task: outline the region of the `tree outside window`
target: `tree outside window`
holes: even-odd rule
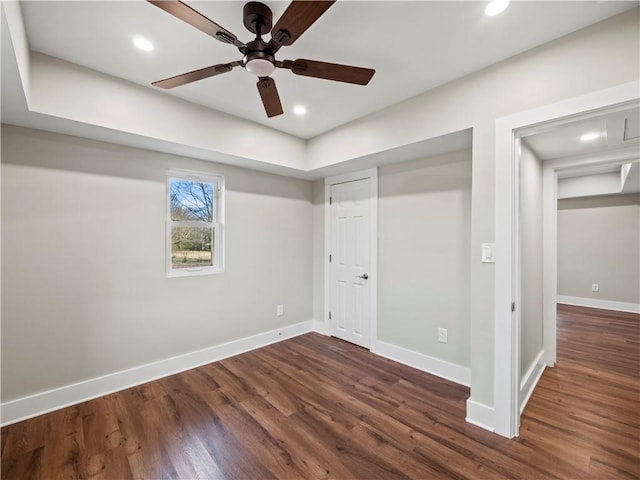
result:
[[[189,172],[171,171],[167,179],[168,205],[168,272],[170,276],[222,272],[221,235],[222,224],[221,220],[222,212],[221,208],[223,188],[223,177]]]

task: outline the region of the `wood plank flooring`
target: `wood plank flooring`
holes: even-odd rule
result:
[[[574,307],[560,307],[558,322],[558,367],[546,370],[522,417],[521,434],[517,439],[508,440],[464,422],[467,388],[373,355],[365,350],[336,339],[310,334],[2,428],[1,479],[158,479],[162,478],[247,479],[517,479],[587,479],[640,478],[639,357],[640,316]]]
[[[558,307],[557,346],[557,363],[555,368],[546,369],[525,409],[521,422],[519,442],[536,447],[535,461],[542,465],[554,465],[555,474],[563,478],[595,478],[599,479],[640,478],[640,315],[563,305]]]

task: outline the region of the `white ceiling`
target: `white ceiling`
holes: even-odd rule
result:
[[[298,76],[281,69],[273,73],[286,114],[270,119],[265,116],[255,85],[255,78],[239,67],[230,73],[173,89],[166,93],[306,139],[441,85],[599,21],[637,6],[639,2],[593,1],[512,2],[504,14],[489,18],[483,14],[485,2],[450,2],[346,1],[336,2],[293,46],[281,48],[277,59],[305,58],[375,68],[377,72],[369,85],[364,87]],[[150,82],[206,66],[240,59],[240,53],[233,47],[219,42],[145,1],[30,1],[21,3],[30,49],[151,88]],[[187,1],[191,6],[247,42],[252,35],[242,26],[242,1]],[[144,35],[157,46],[152,53],[141,52],[131,45],[133,35]],[[292,115],[291,110],[296,103],[306,104],[309,113],[302,119]],[[289,2],[267,1],[277,19]]]
[[[541,160],[551,160],[560,158],[591,155],[604,152],[614,152],[618,149],[633,145],[637,148],[640,137],[638,129],[640,122],[640,108],[635,104],[621,110],[617,109],[573,121],[526,137],[525,141]],[[589,141],[582,141],[581,136],[589,133],[598,133],[598,137]]]
[[[573,159],[583,161],[580,165],[558,171],[559,185],[559,198],[568,198],[578,196],[607,195],[640,192],[640,109],[639,103],[634,101],[632,105],[612,107],[605,111],[586,114],[580,118],[562,121],[560,125],[540,126],[538,132],[534,126],[532,133],[523,132],[523,140],[541,161]],[[596,133],[598,137],[588,141],[581,140],[582,135]],[[632,167],[628,176],[622,175],[625,164]]]

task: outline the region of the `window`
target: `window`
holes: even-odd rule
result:
[[[180,170],[170,170],[167,175],[167,237],[166,260],[168,276],[184,276],[224,272],[223,260],[224,222],[224,177]]]

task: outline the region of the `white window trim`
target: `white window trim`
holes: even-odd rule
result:
[[[225,267],[224,261],[225,257],[225,177],[220,175],[181,169],[170,169],[166,170],[165,186],[166,208],[165,259],[165,268],[166,276],[170,278],[224,273]],[[171,218],[169,178],[177,178],[197,182],[210,183],[214,184],[214,220],[211,224],[214,228],[214,239],[213,266],[173,269],[171,259],[171,233],[174,222]],[[203,222],[190,222],[197,226],[201,226]]]

